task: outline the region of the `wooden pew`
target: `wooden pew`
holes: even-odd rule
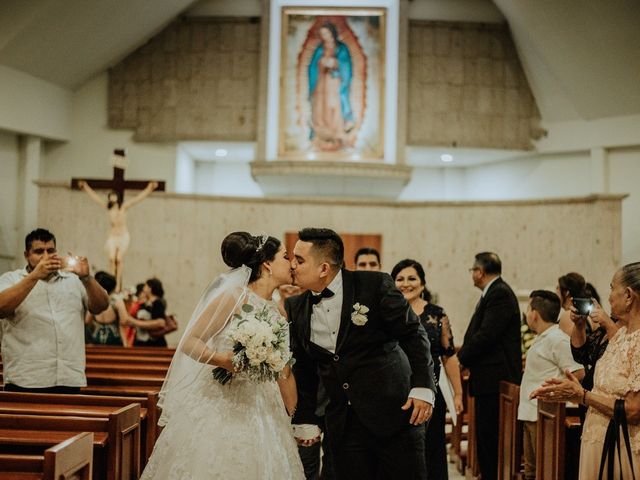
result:
[[[108,418],[10,414],[0,414],[0,446],[19,445],[27,450],[40,446],[51,446],[79,432],[94,432],[93,448],[93,478],[97,480],[123,480],[138,479],[140,472],[140,405],[132,404],[108,414]]]
[[[141,465],[145,465],[152,451],[159,433],[157,424],[160,412],[157,406],[158,392],[150,392],[143,396],[107,396],[85,395],[42,394],[10,392],[0,392],[0,413],[17,413],[33,415],[61,415],[68,416],[101,417],[111,410],[135,403],[140,405],[141,451]]]
[[[466,408],[468,412],[468,433],[467,456],[467,467],[465,471],[465,477],[470,480],[478,480],[480,477],[480,470],[477,449],[475,418],[475,398],[469,394],[467,396],[467,403]]]
[[[141,386],[161,388],[164,381],[165,375],[153,374],[121,373],[87,372],[86,376],[88,385],[118,385]]]
[[[175,352],[175,348],[159,347],[123,347],[103,345],[99,345],[87,344],[85,350],[87,353],[108,354],[117,354],[150,356],[167,357],[172,357]]]
[[[12,453],[0,452],[0,478],[7,480],[90,480],[92,476],[93,438],[93,433],[84,432],[67,439],[45,450],[43,455]]]
[[[118,363],[129,365],[135,365],[139,364],[163,366],[169,366],[173,357],[138,355],[114,354],[86,353],[86,360],[87,364]]]
[[[579,459],[581,427],[576,408],[570,407],[563,403],[546,402],[538,399],[538,413],[536,447],[536,477],[541,480],[572,480],[577,478]]]
[[[469,376],[467,371],[461,372],[462,393],[463,397],[464,411],[462,415],[458,415],[457,423],[452,428],[449,452],[450,462],[455,464],[460,473],[464,474],[466,468],[468,436],[465,430],[465,425],[468,430],[468,417],[467,400],[468,380]]]
[[[499,432],[498,455],[498,479],[503,480],[513,480],[520,477],[521,473],[522,457],[522,440],[523,436],[522,425],[517,419],[518,412],[520,388],[518,385],[504,381],[500,381],[499,406]]]
[[[153,375],[166,376],[168,365],[152,365],[144,363],[133,365],[121,363],[109,362],[101,362],[99,363],[87,363],[85,370],[86,374],[93,373],[115,373],[120,374],[137,373],[141,373]]]

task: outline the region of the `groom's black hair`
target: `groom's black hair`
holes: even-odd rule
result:
[[[304,228],[297,233],[301,241],[312,243],[312,250],[320,254],[323,261],[326,261],[336,267],[342,268],[344,261],[344,246],[341,237],[333,230],[326,228]]]

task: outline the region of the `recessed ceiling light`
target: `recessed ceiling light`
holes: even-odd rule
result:
[[[448,163],[453,161],[453,156],[449,154],[442,154],[440,157],[441,161],[444,162]]]
[[[215,155],[218,157],[226,157],[228,153],[229,152],[225,149],[216,149],[215,151]]]

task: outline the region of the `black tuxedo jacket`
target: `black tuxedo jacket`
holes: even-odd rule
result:
[[[498,277],[489,288],[486,294],[480,301],[472,317],[464,337],[463,345],[457,354],[461,364],[470,370],[470,392],[473,396],[499,394],[499,381],[504,380],[520,385],[522,373],[521,340],[520,331],[520,313],[517,298],[507,283]]]
[[[343,304],[335,354],[310,341],[311,291],[287,299],[285,306],[290,323],[292,352],[296,362],[293,367],[298,387],[298,405],[293,423],[318,423],[315,415],[318,381],[322,381],[329,399],[325,412],[325,423],[329,441],[335,443],[341,438],[349,404],[364,426],[375,436],[390,436],[409,426],[410,411],[401,410],[412,387],[427,387],[435,391],[433,367],[427,334],[414,313],[388,274],[377,272],[354,272],[343,270]],[[351,314],[355,303],[369,307],[367,323],[359,327],[351,321]]]

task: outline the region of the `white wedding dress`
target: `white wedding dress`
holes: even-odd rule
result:
[[[141,477],[142,480],[237,480],[304,480],[303,469],[282,398],[276,382],[254,383],[236,376],[228,385],[222,385],[212,377],[213,366],[202,369],[180,399],[180,409],[173,414],[156,442],[152,455]],[[230,351],[233,345],[228,335],[236,328],[238,320],[232,319],[213,340],[213,348],[218,351]],[[262,309],[266,302],[270,309],[278,311],[275,303],[267,302],[247,289],[247,300],[255,307]]]

